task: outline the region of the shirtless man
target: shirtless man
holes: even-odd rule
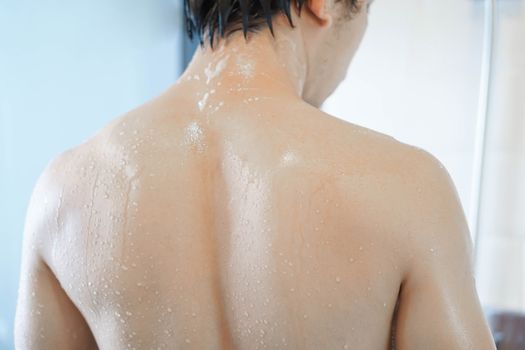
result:
[[[37,182],[28,210],[16,327],[17,349],[346,349],[367,350],[388,349],[394,343],[398,350],[436,350],[495,349],[476,293],[472,267],[472,246],[465,217],[451,178],[440,162],[428,152],[327,114],[318,108],[342,79],[366,28],[368,3],[352,1],[309,0],[299,12],[294,2],[291,12],[294,29],[283,12],[273,15],[273,36],[264,22],[257,33],[235,30],[223,38],[217,37],[212,51],[206,38],[181,78],[157,98],[113,120],[95,136],[51,161]],[[240,26],[233,18],[226,31]],[[263,7],[257,2],[248,0],[258,12]]]

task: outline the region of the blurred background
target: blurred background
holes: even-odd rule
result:
[[[502,349],[515,349],[505,342],[504,327],[525,343],[525,331],[517,326],[525,309],[525,40],[525,0],[376,0],[371,8],[369,29],[346,79],[322,109],[348,121],[374,129],[431,152],[447,167],[454,181],[467,216],[476,250],[476,278],[480,297]],[[185,40],[181,0],[93,0],[89,1],[32,0],[0,0],[0,223],[0,349],[13,350],[13,323],[16,303],[22,236],[26,209],[35,182],[49,160],[65,150],[82,142],[114,118],[158,95],[176,81],[191,56],[196,44]]]

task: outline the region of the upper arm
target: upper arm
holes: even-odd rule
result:
[[[53,224],[58,206],[58,189],[61,185],[57,173],[61,162],[58,158],[50,164],[39,178],[35,187],[28,207],[24,229],[24,239],[18,301],[16,313],[15,334],[16,349],[92,349],[97,347],[90,330],[80,312],[69,298],[45,261],[45,249],[51,244],[56,228]]]
[[[472,244],[466,219],[454,185],[447,171],[436,158],[426,152],[422,152],[423,158],[416,167],[419,178],[414,181],[417,189],[410,199],[408,214],[410,218],[406,224],[409,262],[408,269],[401,288],[400,299],[396,329],[396,346],[397,350],[428,349],[464,350],[469,349],[496,349],[482,311],[476,290],[473,268]]]

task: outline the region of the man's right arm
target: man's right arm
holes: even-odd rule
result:
[[[58,209],[59,195],[59,190],[66,180],[59,173],[63,165],[59,158],[50,163],[38,180],[31,197],[26,216],[24,231],[24,242],[15,327],[15,341],[16,349],[54,349],[58,350],[67,349],[97,349],[97,345],[92,333],[81,313],[65,292],[49,266],[44,259],[46,247],[52,246],[52,240],[57,228],[54,224]]]

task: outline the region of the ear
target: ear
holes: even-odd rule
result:
[[[305,5],[306,9],[319,24],[323,27],[329,27],[332,23],[333,19],[332,14],[326,11],[327,0],[306,0]]]

